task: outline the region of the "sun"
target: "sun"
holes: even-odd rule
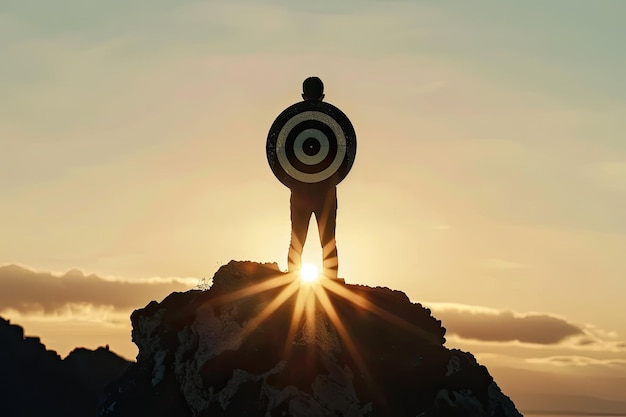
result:
[[[306,263],[302,265],[300,273],[300,277],[302,282],[309,283],[313,283],[319,279],[319,274],[318,269],[314,264]]]

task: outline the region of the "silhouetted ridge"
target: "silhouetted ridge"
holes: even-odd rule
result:
[[[130,366],[122,378],[112,385],[100,411],[102,416],[345,416],[520,416],[512,402],[501,392],[484,366],[479,365],[471,354],[445,348],[445,330],[426,307],[413,303],[401,292],[383,288],[341,284],[335,281],[312,287],[301,286],[275,265],[233,261],[216,271],[211,289],[172,294],[159,303],[154,301],[131,315],[133,340],[139,348],[138,362]]]
[[[105,386],[120,376],[130,363],[103,347],[93,351],[86,349],[76,349],[64,360],[54,351],[46,349],[38,337],[24,337],[24,329],[0,317],[0,416],[23,417],[38,416],[57,417],[82,417],[96,414],[98,402],[102,397]]]

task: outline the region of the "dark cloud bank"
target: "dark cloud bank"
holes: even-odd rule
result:
[[[545,314],[515,314],[511,311],[485,312],[456,309],[434,309],[437,315],[450,334],[455,334],[462,338],[496,342],[502,342],[517,341],[525,343],[548,345],[557,344],[572,336],[582,336],[586,334],[583,329],[563,319]]]
[[[172,280],[127,282],[106,280],[93,274],[86,276],[78,270],[71,270],[61,276],[33,271],[14,265],[0,267],[0,310],[13,309],[23,313],[43,312],[49,314],[58,311],[67,304],[80,303],[111,306],[117,309],[132,309],[141,307],[151,300],[160,299],[173,292],[190,290],[190,285],[181,281]]]

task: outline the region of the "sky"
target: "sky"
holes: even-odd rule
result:
[[[0,265],[0,313],[64,356],[77,345],[93,348],[105,344],[129,359],[137,354],[130,340],[129,312],[171,292],[187,290],[232,259],[286,264],[289,235],[289,191],[272,174],[264,154],[269,125],[284,108],[300,100],[302,79],[315,74],[325,82],[326,100],[344,110],[357,130],[358,152],[352,171],[338,187],[337,239],[340,276],[350,283],[390,287],[431,308],[447,329],[447,346],[472,351],[521,410],[626,411],[626,159],[626,56],[623,52],[625,3],[619,0],[441,1],[285,1],[57,0],[0,0]],[[314,233],[305,246],[305,259],[319,264],[320,252]]]

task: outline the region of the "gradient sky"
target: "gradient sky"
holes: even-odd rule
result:
[[[490,1],[273,1],[57,0],[0,0],[0,263],[26,267],[0,270],[0,313],[64,354],[75,344],[108,343],[127,357],[135,356],[129,337],[128,313],[151,300],[193,286],[198,277],[209,277],[230,259],[276,262],[285,269],[289,230],[289,191],[274,178],[265,159],[265,139],[270,125],[281,110],[299,99],[302,79],[317,74],[326,84],[326,100],[340,107],[351,119],[358,135],[358,154],[352,172],[339,187],[338,242],[341,274],[348,282],[386,286],[406,292],[412,300],[431,306],[448,330],[448,345],[473,351],[522,410],[537,406],[530,392],[539,386],[569,394],[583,392],[600,399],[626,402],[626,389],[609,389],[610,382],[626,386],[626,86],[625,24],[626,2],[566,0]],[[114,289],[96,298],[92,289],[70,298],[45,286],[74,267],[92,275],[94,285],[135,282],[138,297],[123,303]],[[19,273],[29,275],[41,291],[33,292],[12,277]],[[315,261],[321,254],[312,233],[304,257]]]

